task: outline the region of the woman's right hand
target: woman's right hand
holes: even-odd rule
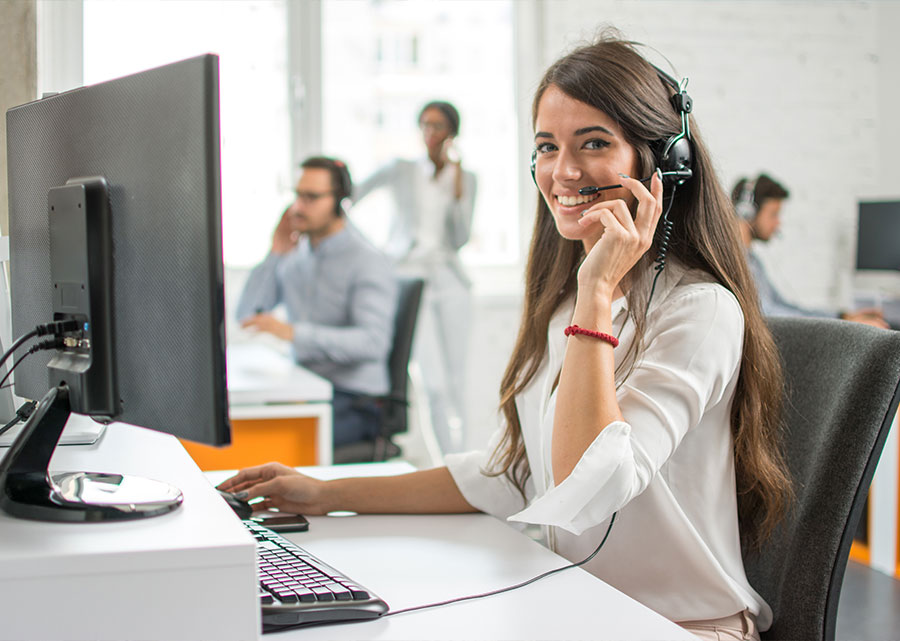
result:
[[[441,158],[444,165],[450,164],[454,170],[454,197],[457,201],[461,199],[463,194],[463,175],[460,156],[455,146],[453,137],[448,137],[443,143],[441,151]]]
[[[657,170],[652,176],[649,190],[641,181],[620,174],[622,185],[631,192],[638,205],[633,219],[629,207],[623,199],[601,200],[582,213],[579,223],[586,229],[599,231],[600,237],[590,248],[578,271],[578,286],[592,292],[601,292],[610,301],[623,279],[637,262],[651,247],[655,231],[662,213],[663,191],[661,171]]]
[[[247,492],[246,500],[263,497],[262,501],[253,504],[254,509],[267,509],[276,508],[281,511],[311,515],[324,514],[329,512],[322,500],[324,492],[324,482],[304,475],[283,464],[271,462],[263,465],[246,468],[219,485],[218,489],[234,493]]]

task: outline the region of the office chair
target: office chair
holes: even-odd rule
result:
[[[389,360],[390,391],[386,396],[376,397],[382,411],[378,433],[374,440],[366,440],[341,446],[335,449],[333,456],[334,463],[341,463],[383,461],[400,453],[400,448],[392,442],[392,437],[399,433],[406,432],[408,428],[409,386],[409,364],[413,341],[425,281],[421,279],[400,279],[397,311],[395,318],[394,335]]]
[[[773,608],[773,624],[761,639],[833,641],[841,587],[852,543],[881,451],[898,408],[900,372],[900,333],[837,320],[772,317],[767,320],[780,352],[786,378],[784,455],[795,485],[796,502],[782,523],[758,553],[746,553],[744,563],[750,583]]]

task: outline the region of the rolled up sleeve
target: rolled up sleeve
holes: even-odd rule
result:
[[[480,511],[502,519],[506,519],[523,508],[526,503],[534,494],[533,485],[530,478],[525,486],[526,494],[524,499],[518,490],[504,475],[492,476],[486,474],[491,454],[502,436],[502,430],[498,430],[493,436],[486,450],[445,455],[444,461],[454,481],[468,503]]]

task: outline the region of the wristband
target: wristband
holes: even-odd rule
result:
[[[619,342],[617,338],[609,334],[601,332],[585,329],[573,324],[573,325],[566,327],[564,331],[565,335],[568,336],[575,334],[580,334],[596,338],[611,344],[614,348],[618,346]]]

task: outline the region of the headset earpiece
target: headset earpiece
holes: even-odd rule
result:
[[[337,189],[335,195],[335,211],[336,215],[340,216],[344,214],[343,203],[346,199],[350,198],[352,194],[352,181],[346,164],[339,160],[334,160],[333,163]]]
[[[750,222],[755,218],[758,212],[758,205],[755,199],[756,180],[745,179],[741,188],[740,194],[735,205],[735,210],[738,216],[745,221]]]
[[[654,146],[657,160],[657,165],[663,174],[663,181],[666,186],[680,186],[692,177],[692,149],[688,115],[692,111],[693,103],[692,98],[686,93],[687,79],[679,83],[671,76],[653,64],[655,70],[661,81],[676,92],[670,99],[671,104],[682,120],[682,127],[679,133],[667,139],[661,140]]]
[[[692,158],[691,144],[688,138],[679,136],[670,138],[663,144],[657,158],[658,166],[662,172],[664,184],[671,186],[680,186],[692,177],[693,173],[691,168]]]

